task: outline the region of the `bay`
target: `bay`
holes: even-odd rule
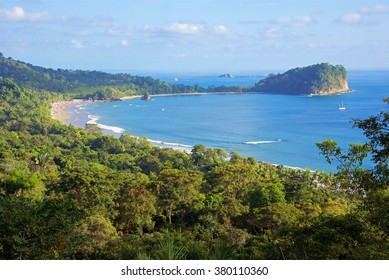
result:
[[[107,103],[88,103],[72,108],[71,124],[83,127],[85,123],[92,120],[101,125],[107,133],[118,135],[123,132],[136,136],[144,136],[158,146],[178,148],[189,152],[195,144],[202,144],[210,148],[222,148],[228,152],[235,151],[246,157],[251,156],[261,161],[296,167],[328,171],[335,171],[335,167],[328,165],[314,143],[330,139],[337,141],[344,149],[351,143],[364,143],[366,140],[361,130],[353,127],[352,119],[364,119],[383,110],[388,110],[388,105],[382,101],[384,97],[389,96],[389,71],[385,70],[375,71],[349,71],[349,86],[354,91],[350,93],[330,96],[312,96],[261,94],[232,94],[177,96],[155,96],[148,102],[137,99]],[[215,75],[205,75],[151,74],[149,75],[171,83],[199,84],[203,86],[236,85],[252,85],[261,79],[262,75],[238,75],[233,78],[221,78]],[[343,102],[347,110],[338,110],[338,106]],[[371,163],[365,162],[366,167],[372,167]]]

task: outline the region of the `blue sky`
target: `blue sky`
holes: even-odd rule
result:
[[[100,0],[22,0],[16,1],[0,0],[0,51],[5,55],[34,64],[53,68],[148,71],[153,72],[255,72],[261,70],[281,70],[323,62],[342,64],[349,69],[389,68],[389,1],[335,0],[294,0],[235,0]]]

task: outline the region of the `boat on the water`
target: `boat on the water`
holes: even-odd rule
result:
[[[343,103],[343,102],[339,105],[338,109],[341,110],[346,110],[346,108]]]

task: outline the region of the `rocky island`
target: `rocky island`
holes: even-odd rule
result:
[[[226,73],[218,76],[221,78],[233,78],[234,76],[233,75],[229,73]]]
[[[328,95],[342,93],[350,91],[348,85],[347,78],[348,74],[346,69],[341,65],[334,66],[328,63],[322,63],[304,67],[294,68],[282,74],[271,74],[264,79],[258,82],[252,89],[256,92],[276,93],[287,94],[325,95]]]

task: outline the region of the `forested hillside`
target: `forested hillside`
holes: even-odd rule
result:
[[[196,145],[190,154],[173,150],[154,147],[145,139],[123,134],[120,138],[102,134],[93,124],[82,130],[50,119],[50,103],[59,98],[58,94],[25,85],[30,81],[35,84],[34,75],[20,81],[16,72],[13,80],[0,77],[0,259],[389,259],[389,246],[388,131],[389,115],[385,112],[366,120],[356,121],[356,126],[363,129],[370,142],[366,145],[353,145],[348,152],[341,151],[334,142],[328,141],[318,144],[321,152],[328,160],[339,164],[339,172],[334,175],[306,170],[295,170],[258,162],[252,158],[244,158],[234,152],[229,155],[221,149],[208,149],[202,145]],[[366,170],[359,167],[360,160],[369,153],[376,164],[374,170]]]
[[[133,76],[129,74],[113,74],[97,71],[67,70],[63,69],[53,69],[37,66],[10,58],[6,58],[0,52],[0,76],[4,78],[11,78],[18,82],[19,86],[35,89],[61,93],[67,93],[74,97],[81,98],[106,99],[109,100],[132,95],[155,94],[187,93],[198,92],[239,92],[243,91],[243,87],[236,86],[232,87],[227,87],[223,86],[206,88],[198,86],[172,85],[162,81],[149,77]]]
[[[347,79],[347,70],[341,65],[334,66],[327,63],[322,63],[304,67],[294,68],[282,74],[271,74],[266,78],[257,83],[254,88],[254,91],[259,92],[293,94],[308,94],[325,95],[345,92],[349,91]]]

